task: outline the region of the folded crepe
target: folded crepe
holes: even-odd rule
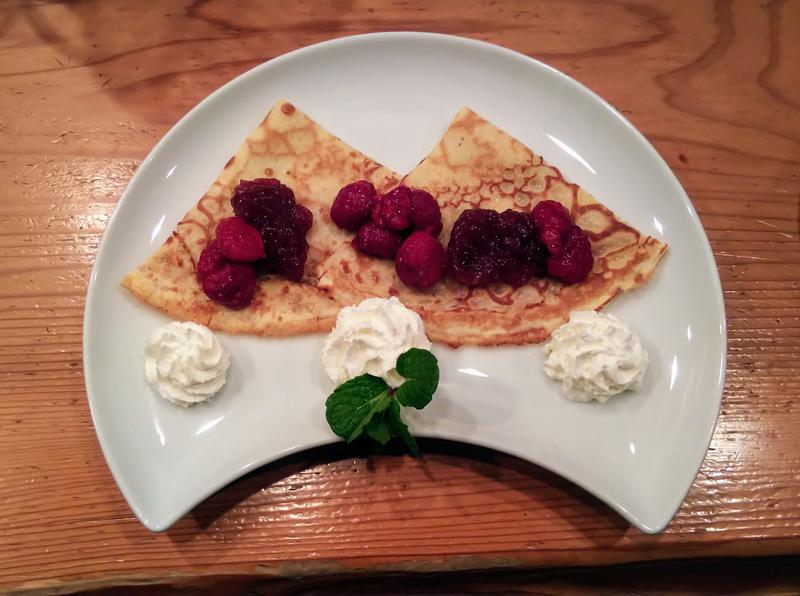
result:
[[[565,285],[552,278],[537,278],[517,289],[503,283],[471,288],[446,277],[427,291],[410,288],[397,279],[393,262],[369,257],[355,251],[349,243],[344,243],[322,266],[318,287],[326,289],[338,304],[354,304],[368,297],[393,295],[422,316],[429,339],[455,346],[537,343],[547,339],[552,332],[569,318],[570,310],[598,310],[620,292],[638,287],[649,279],[666,250],[666,245],[626,224],[579,186],[568,182],[560,172],[518,141],[467,108],[462,108],[440,141],[425,159],[401,181],[405,185],[426,190],[436,198],[441,209],[444,228],[439,238],[446,247],[453,224],[463,210],[476,207],[498,210],[513,209],[528,212],[539,202],[546,199],[558,201],[570,211],[573,219],[589,236],[595,261],[593,269],[585,280],[573,285]]]
[[[371,181],[381,193],[398,184],[399,176],[349,146],[320,127],[289,102],[279,101],[228,162],[212,186],[179,223],[164,243],[149,259],[123,279],[122,283],[135,297],[177,319],[194,321],[220,331],[268,336],[284,336],[330,330],[342,305],[316,285],[321,263],[343,245],[349,243],[349,235],[330,221],[329,209],[339,189],[354,180],[365,179]],[[312,227],[307,236],[309,251],[303,282],[293,282],[275,274],[259,279],[252,305],[240,310],[233,310],[212,301],[205,296],[196,277],[196,266],[201,252],[214,237],[218,221],[233,215],[230,199],[239,181],[274,176],[293,189],[297,202],[310,209],[314,217]]]

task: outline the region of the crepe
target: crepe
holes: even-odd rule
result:
[[[590,237],[595,264],[587,279],[575,285],[565,285],[551,278],[538,278],[518,288],[502,284],[471,288],[446,278],[427,291],[408,288],[396,277],[393,261],[375,259],[356,252],[349,244],[344,244],[323,265],[319,284],[340,304],[354,304],[367,297],[394,295],[422,316],[429,339],[454,346],[538,343],[549,337],[550,333],[567,320],[571,310],[598,310],[621,291],[629,290],[646,282],[666,250],[667,246],[627,225],[580,187],[567,181],[560,172],[518,141],[465,107],[457,115],[436,147],[402,182],[408,186],[425,189],[437,199],[441,209],[444,228],[439,238],[446,247],[453,224],[463,210],[474,207],[530,211],[536,203],[546,199],[556,200],[569,209],[573,219]]]
[[[316,287],[321,264],[345,242],[349,245],[349,235],[332,223],[328,212],[340,187],[356,180],[365,179],[373,182],[380,193],[398,184],[399,176],[349,146],[320,127],[289,102],[279,101],[228,162],[213,185],[177,225],[170,237],[147,261],[123,279],[122,283],[135,297],[177,319],[193,321],[221,331],[268,336],[283,336],[330,330],[341,305],[330,294]],[[309,252],[302,283],[292,282],[274,274],[258,281],[253,303],[245,309],[233,310],[212,302],[203,293],[195,274],[196,264],[201,252],[214,236],[217,223],[222,219],[233,215],[230,199],[238,181],[274,176],[294,190],[297,202],[310,209],[315,219],[308,234]]]

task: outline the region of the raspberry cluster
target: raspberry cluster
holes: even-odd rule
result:
[[[339,192],[331,209],[331,219],[343,229],[356,232],[353,244],[358,251],[376,257],[395,260],[397,276],[407,285],[423,289],[433,286],[446,272],[458,282],[471,286],[502,282],[518,287],[526,283],[535,276],[549,275],[569,284],[581,282],[592,269],[593,261],[590,242],[584,231],[574,224],[568,211],[562,204],[551,200],[540,201],[530,214],[509,209],[501,213],[490,209],[475,208],[463,211],[454,225],[446,252],[437,238],[442,229],[441,212],[435,199],[426,191],[401,185],[384,195],[378,194],[372,184],[366,181],[358,181],[344,187]]]
[[[383,195],[377,193],[373,185],[367,181],[358,181],[343,187],[335,199],[330,212],[332,221],[344,229],[357,232],[352,245],[362,253],[385,259],[394,259],[398,277],[406,284],[416,288],[425,289],[431,287],[443,277],[446,263],[446,252],[437,237],[442,231],[441,212],[435,199],[425,191],[401,185]]]
[[[251,304],[255,292],[256,272],[277,273],[293,281],[301,281],[308,254],[308,245],[305,237],[313,222],[312,212],[296,202],[293,191],[275,178],[241,181],[235,189],[231,202],[235,216],[221,220],[216,228],[216,238],[202,251],[197,268],[197,277],[205,294],[211,299],[230,308],[241,309]]]
[[[448,246],[448,272],[455,280],[470,286],[501,282],[517,287],[526,283],[535,276],[551,275],[566,284],[576,283],[586,278],[593,266],[594,261],[589,240],[584,231],[573,222],[567,209],[557,201],[546,200],[538,203],[530,214],[509,210],[500,213],[487,209],[468,209],[461,213],[453,228]]]

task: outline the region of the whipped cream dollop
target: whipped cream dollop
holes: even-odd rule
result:
[[[369,298],[354,306],[345,307],[339,312],[335,326],[326,340],[323,350],[323,366],[330,379],[337,385],[365,373],[384,378],[391,387],[398,387],[404,380],[395,370],[397,358],[410,348],[430,349],[431,343],[425,334],[423,321],[418,314],[404,305],[395,297],[387,298]]]
[[[230,356],[213,333],[206,327],[190,322],[173,322],[154,331],[146,343],[145,354],[145,375],[148,381],[162,397],[176,404],[184,407],[207,400],[219,391],[225,383],[230,361]]]
[[[546,355],[544,369],[548,376],[562,382],[567,397],[575,401],[588,402],[595,400],[604,403],[612,396],[626,390],[636,390],[640,388],[649,360],[638,336],[626,325],[614,316],[590,311],[572,311],[568,322],[556,330],[544,348]]]

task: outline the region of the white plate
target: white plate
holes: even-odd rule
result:
[[[273,340],[248,337],[221,336],[234,359],[228,385],[211,403],[184,410],[154,396],[143,377],[143,343],[152,330],[166,322],[166,317],[131,298],[118,284],[123,275],[146,259],[214,180],[223,165],[276,99],[286,98],[343,140],[397,171],[409,171],[432,148],[459,107],[466,104],[537,151],[640,230],[668,242],[671,248],[649,284],[614,300],[608,309],[638,330],[652,359],[642,391],[617,397],[605,405],[571,403],[541,371],[541,347],[447,349],[436,344],[443,380],[433,403],[410,423],[417,435],[464,441],[498,449],[542,465],[586,488],[646,533],[660,531],[675,513],[697,473],[709,443],[720,403],[725,367],[725,324],[722,297],[716,266],[697,215],[671,171],[639,132],[604,101],[560,72],[512,51],[472,40],[421,33],[386,33],[339,39],[292,52],[246,72],[201,102],[166,135],[142,164],[119,203],[101,245],[88,290],[84,334],[86,384],[94,422],[108,465],[134,513],[150,530],[163,531],[204,498],[246,472],[288,454],[335,440],[324,419],[324,399],[331,389],[319,361],[323,336]]]

